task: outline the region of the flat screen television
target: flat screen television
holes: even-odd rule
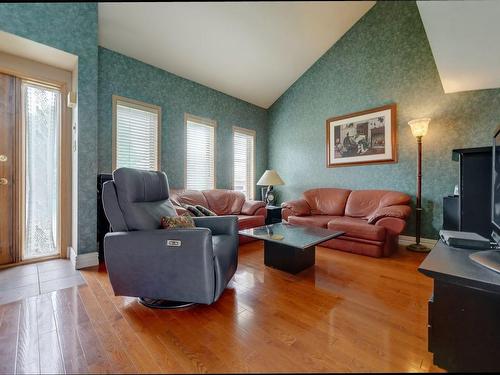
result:
[[[492,270],[500,273],[500,193],[500,126],[495,132],[493,139],[492,160],[492,178],[491,221],[493,230],[491,234],[496,250],[479,251],[469,255],[470,259],[479,264]]]
[[[492,155],[493,155],[492,166],[492,201],[491,218],[493,229],[492,235],[493,239],[498,246],[500,243],[500,128],[498,128],[494,135]]]

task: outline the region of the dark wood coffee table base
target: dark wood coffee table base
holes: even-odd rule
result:
[[[304,270],[314,265],[315,263],[315,245],[304,249],[268,241],[264,241],[264,261],[265,265],[271,267],[290,273],[295,274]]]

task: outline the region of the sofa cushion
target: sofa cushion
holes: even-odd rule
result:
[[[265,217],[263,216],[254,216],[242,215],[238,215],[238,225],[240,230],[245,229],[252,228],[265,225]]]
[[[295,225],[299,225],[319,227],[326,228],[329,221],[337,217],[336,216],[328,215],[314,215],[310,216],[288,216],[288,223]]]
[[[347,216],[359,218],[368,218],[380,207],[385,207],[393,205],[405,205],[409,203],[410,197],[406,194],[399,192],[383,190],[359,190],[357,191],[352,191],[347,201],[345,209],[345,215]]]
[[[182,204],[182,207],[189,211],[192,215],[190,216],[201,217],[205,216],[205,214],[200,210],[195,207],[195,206],[187,204]]]
[[[185,204],[194,206],[199,205],[206,207],[208,207],[208,203],[204,196],[202,192],[198,191],[190,190],[184,191],[177,191],[171,194],[171,198],[172,202],[176,205],[181,206]]]
[[[217,216],[216,213],[205,207],[200,205],[196,205],[195,208],[203,213],[203,215],[208,216]]]
[[[384,241],[386,234],[386,228],[379,226],[368,224],[366,220],[358,218],[346,217],[335,217],[330,220],[327,225],[328,229],[345,232],[346,237],[358,238],[375,241]]]
[[[243,193],[235,191],[222,189],[216,189],[212,190],[206,190],[202,192],[206,199],[208,203],[209,208],[213,211],[218,215],[237,215],[241,213],[241,210],[245,201],[245,196]]]
[[[351,190],[332,188],[319,188],[305,191],[303,195],[311,210],[311,215],[330,215],[339,216],[344,215],[345,206]]]

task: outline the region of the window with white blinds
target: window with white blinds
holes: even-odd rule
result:
[[[199,118],[191,115],[186,115],[186,162],[185,185],[187,190],[206,190],[215,188],[215,137],[216,123],[211,120]]]
[[[255,132],[250,130],[236,127],[233,127],[233,189],[244,193],[247,199],[254,199],[254,185],[255,177],[254,173],[255,143]]]
[[[156,106],[129,99],[113,96],[113,103],[114,130],[113,159],[113,169],[123,167],[127,167],[148,170],[159,170],[160,166],[159,159],[160,152],[159,145],[161,114],[161,108]]]

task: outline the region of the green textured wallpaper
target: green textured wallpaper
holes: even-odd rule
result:
[[[79,124],[78,135],[78,247],[78,253],[96,252],[96,194],[97,152],[97,48],[97,3],[23,3],[21,4],[0,4],[0,30],[14,34],[69,52],[78,56],[78,120]]]
[[[496,126],[500,123],[500,89],[444,94],[428,41],[415,2],[379,2],[357,23],[269,108],[269,167],[276,169],[287,184],[278,188],[281,200],[297,198],[306,189],[314,187],[342,187],[354,189],[389,189],[398,190],[414,195],[416,174],[416,143],[407,124],[409,120],[420,117],[432,117],[429,132],[424,139],[423,182],[423,236],[430,238],[435,237],[442,224],[442,197],[452,193],[458,178],[458,164],[451,160],[451,149],[490,145],[490,139]],[[398,145],[399,163],[326,169],[325,122],[327,118],[393,103],[397,103],[398,117]],[[413,219],[406,230],[407,235],[415,233]]]
[[[260,178],[267,165],[267,115],[266,110],[170,73],[113,51],[99,47],[99,83],[98,87],[99,109],[98,115],[99,129],[99,171],[110,172],[112,164],[112,95],[114,94],[162,106],[162,154],[161,158],[162,170],[166,170],[171,188],[184,188],[184,113],[217,120],[216,149],[216,182],[218,188],[232,188],[232,127],[236,126],[256,130],[256,179]]]

